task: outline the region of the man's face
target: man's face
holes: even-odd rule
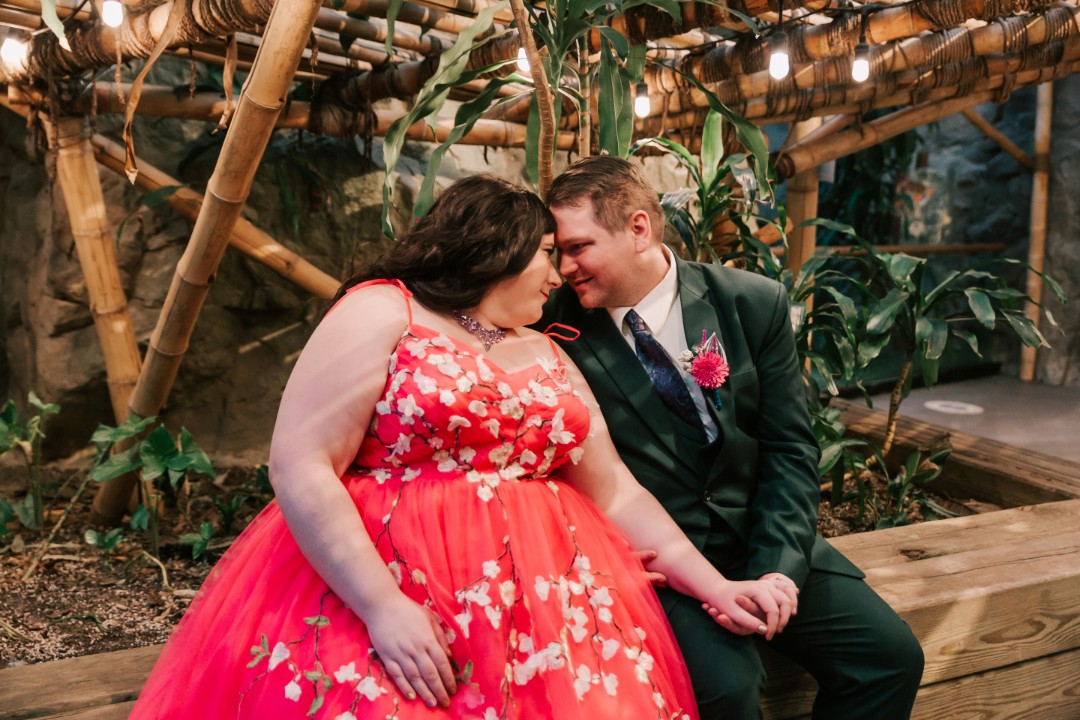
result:
[[[638,300],[631,291],[635,252],[634,240],[628,229],[613,233],[598,223],[591,202],[587,199],[580,205],[564,205],[550,208],[557,221],[555,242],[558,253],[558,270],[575,291],[582,306],[587,308],[630,306]]]

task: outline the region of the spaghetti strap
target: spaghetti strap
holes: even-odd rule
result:
[[[398,288],[402,294],[405,300],[408,317],[408,323],[411,328],[413,321],[413,317],[410,299],[412,295],[411,291],[407,288],[403,282],[397,279],[375,279],[363,282],[348,288],[342,296],[332,307],[328,309],[324,317],[329,315],[343,300],[354,292],[360,289],[376,285],[389,284]]]

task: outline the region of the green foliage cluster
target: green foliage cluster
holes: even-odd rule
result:
[[[12,504],[0,497],[0,537],[9,533],[8,524],[16,515],[24,527],[33,531],[41,531],[44,525],[44,490],[41,478],[41,444],[45,437],[43,426],[46,417],[58,413],[60,409],[58,405],[44,402],[33,392],[29,392],[28,403],[33,412],[23,422],[14,401],[9,399],[0,412],[0,456],[15,448],[19,448],[26,463],[28,478],[28,492],[21,501]]]
[[[1014,259],[989,259],[962,270],[954,270],[935,282],[927,271],[928,260],[901,253],[882,253],[856,234],[849,226],[825,220],[808,221],[850,236],[863,252],[843,259],[822,250],[807,260],[796,279],[788,269],[784,274],[792,302],[797,348],[804,365],[808,404],[822,451],[819,473],[831,483],[834,504],[845,499],[844,477],[859,478],[872,471],[884,474],[887,490],[885,498],[868,498],[862,485],[855,488],[861,506],[869,500],[879,527],[900,523],[904,503],[909,497],[931,514],[942,513],[919,489],[937,476],[949,450],[935,450],[925,457],[915,452],[893,473],[884,461],[892,446],[899,407],[910,392],[917,367],[926,386],[935,385],[943,353],[951,340],[958,340],[979,355],[979,342],[971,327],[977,323],[991,330],[1002,325],[1028,346],[1047,346],[1046,340],[1032,321],[1024,315],[1024,303],[1035,302],[1025,293],[1011,287],[991,269],[1012,264],[1037,273],[1062,303],[1067,300],[1055,280]],[[839,394],[837,381],[858,386],[871,405],[864,383],[867,366],[888,347],[901,359],[901,370],[892,391],[883,444],[880,448],[866,440],[848,438],[838,410],[828,408],[821,399]],[[1047,321],[1056,326],[1053,316],[1043,308]]]

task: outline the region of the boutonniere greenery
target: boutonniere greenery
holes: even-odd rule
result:
[[[723,407],[718,390],[728,378],[730,371],[724,348],[716,333],[703,332],[701,343],[682,353],[680,357],[684,367],[691,377],[707,394],[711,394],[714,401],[719,409]]]

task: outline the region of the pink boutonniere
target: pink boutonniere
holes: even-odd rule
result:
[[[706,392],[710,391],[719,409],[723,408],[718,389],[723,385],[730,373],[725,351],[716,333],[709,333],[703,330],[701,343],[682,353],[681,359],[685,369],[696,383]]]

